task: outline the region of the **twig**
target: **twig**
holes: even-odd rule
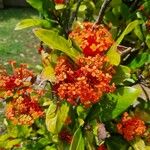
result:
[[[149,95],[142,84],[139,84],[145,95],[148,101],[150,101],[149,96]]]
[[[81,2],[84,0],[78,0],[76,9],[72,14],[70,19],[68,28],[69,28],[68,30],[70,30],[70,28],[71,27],[73,22],[75,19],[75,17],[77,21],[77,16],[79,8],[81,4]]]
[[[100,24],[103,18],[105,11],[112,0],[104,0],[104,1],[99,12],[98,18],[97,19],[95,23],[96,24]]]
[[[135,0],[131,6],[130,7],[130,12],[134,11],[136,8],[139,2],[139,0]]]

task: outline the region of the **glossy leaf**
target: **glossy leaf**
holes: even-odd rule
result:
[[[131,72],[130,68],[127,67],[122,65],[119,65],[116,69],[116,73],[113,77],[112,82],[116,83],[114,84],[116,85],[123,84],[123,83],[125,80],[130,78],[130,72]]]
[[[36,9],[40,12],[43,12],[43,0],[26,0],[32,7]]]
[[[9,140],[4,144],[6,144],[5,147],[6,149],[10,149],[14,147],[16,145],[21,143],[21,139],[12,139],[14,140]]]
[[[150,47],[150,35],[149,33],[146,37],[146,43],[149,49]]]
[[[15,30],[19,30],[30,27],[37,26],[41,26],[46,28],[51,26],[50,25],[49,21],[42,19],[25,19],[21,21],[16,25]]]
[[[45,150],[56,150],[58,149],[54,146],[46,146]]]
[[[63,103],[60,107],[55,104],[52,102],[49,107],[46,114],[46,124],[48,131],[49,131],[54,134],[58,134],[63,126],[65,121],[66,121],[68,115],[69,109],[69,107],[67,103]]]
[[[95,137],[92,131],[86,131],[85,136],[85,145],[86,149],[91,150],[95,150],[94,142],[93,142],[95,139]]]
[[[139,25],[135,27],[134,32],[138,38],[142,41],[144,40],[144,39],[140,26]]]
[[[55,76],[54,68],[50,65],[48,66],[46,66],[43,70],[41,74],[42,79],[47,80],[51,82],[55,82],[56,79]]]
[[[121,58],[121,57],[118,51],[117,50],[117,43],[113,44],[113,45],[107,53],[108,59],[109,57],[109,62],[114,65],[118,66],[120,62]]]
[[[121,0],[112,0],[111,5],[114,7],[121,4]]]
[[[124,37],[128,34],[137,26],[142,23],[142,21],[136,20],[132,22],[128,24],[128,25],[116,41],[112,46],[108,52],[107,51],[107,55],[109,59],[111,64],[116,65],[116,66],[119,65],[120,61],[121,60],[120,55],[117,51],[117,47],[122,41]]]
[[[139,68],[143,66],[145,63],[150,63],[150,54],[145,52],[145,53],[140,54],[134,59],[133,60],[129,65],[129,67],[131,67],[133,69]]]
[[[129,23],[127,27],[126,28],[119,37],[116,42],[118,44],[120,44],[125,36],[135,29],[135,27],[136,27],[140,24],[142,24],[142,21],[138,20],[134,20],[133,22]]]
[[[46,124],[48,131],[52,132],[50,133],[55,133],[56,132],[56,128],[57,118],[58,117],[57,114],[57,105],[52,102],[49,107],[46,113]]]
[[[129,106],[133,104],[133,103],[137,98],[141,92],[141,89],[136,89],[132,87],[124,87],[117,89],[117,91],[115,93],[111,94],[109,94],[103,98],[100,102],[100,106],[102,106],[98,109],[100,109],[99,116],[100,117],[102,121],[108,121],[115,118],[125,111]]]
[[[63,37],[58,35],[58,33],[52,30],[48,30],[39,28],[35,30],[34,31],[35,35],[42,41],[46,44],[52,49],[61,51],[66,54],[71,58],[74,60],[76,60],[80,54],[77,50],[72,47],[72,43],[68,40],[67,40]]]
[[[131,144],[134,150],[149,150],[150,148],[150,146],[146,146],[144,141],[142,139],[138,138],[134,140]]]
[[[81,130],[79,127],[74,134],[71,144],[69,150],[84,150],[85,145],[84,147],[84,141]]]
[[[63,103],[59,109],[58,111],[58,115],[57,126],[57,130],[59,133],[62,127],[63,127],[64,123],[66,120],[68,115],[69,109],[69,105],[67,103]]]

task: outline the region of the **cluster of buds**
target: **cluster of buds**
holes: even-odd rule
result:
[[[115,86],[113,83],[111,84],[112,75],[114,74],[114,70],[112,66],[108,63],[108,60],[106,56],[103,56],[97,55],[93,57],[92,56],[84,57],[79,58],[75,65],[71,65],[71,64],[67,58],[63,57],[59,59],[57,64],[55,68],[55,72],[57,80],[57,82],[55,86],[55,90],[58,95],[61,99],[65,99],[70,103],[74,105],[75,105],[79,102],[83,104],[85,107],[89,107],[93,104],[98,102],[103,94],[104,93],[109,93],[114,91],[115,90]]]
[[[43,90],[39,89],[34,89],[33,82],[34,84],[33,79],[35,79],[35,77],[34,73],[27,68],[27,65],[23,64],[20,65],[20,67],[15,67],[16,63],[13,61],[9,62],[12,66],[13,72],[11,75],[7,73],[7,71],[6,70],[2,70],[0,74],[0,90],[1,94],[0,95],[0,99],[5,100],[6,100],[6,109],[5,114],[8,120],[10,120],[15,124],[24,124],[30,125],[35,122],[34,121],[34,120],[42,116],[43,116],[43,111],[41,107],[39,105],[38,100],[43,94]],[[8,98],[8,102],[7,100]]]
[[[129,115],[126,111],[123,115],[123,116],[120,123],[117,124],[117,128],[119,133],[128,141],[130,141],[134,139],[134,138],[138,136],[142,136],[145,132],[146,131],[146,127],[144,121],[143,121],[140,119],[136,117],[133,117],[129,116]]]

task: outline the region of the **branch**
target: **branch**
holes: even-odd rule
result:
[[[130,7],[130,12],[131,12],[135,10],[137,6],[140,1],[139,0],[135,0],[131,6]]]
[[[149,95],[142,84],[139,84],[144,93],[147,100],[148,101],[150,101],[149,96]]]
[[[75,17],[77,21],[77,16],[79,8],[81,4],[81,2],[84,0],[78,0],[76,10],[73,12],[69,22],[69,29],[70,31],[70,26],[71,28],[73,22],[75,19]]]
[[[112,0],[104,0],[104,1],[99,12],[98,18],[97,19],[95,23],[96,24],[100,24],[103,18],[105,11],[109,5]]]

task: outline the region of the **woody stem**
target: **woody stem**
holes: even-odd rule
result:
[[[99,12],[98,18],[97,19],[95,23],[96,24],[100,24],[102,21],[105,11],[109,5],[112,0],[104,0],[104,1]]]

